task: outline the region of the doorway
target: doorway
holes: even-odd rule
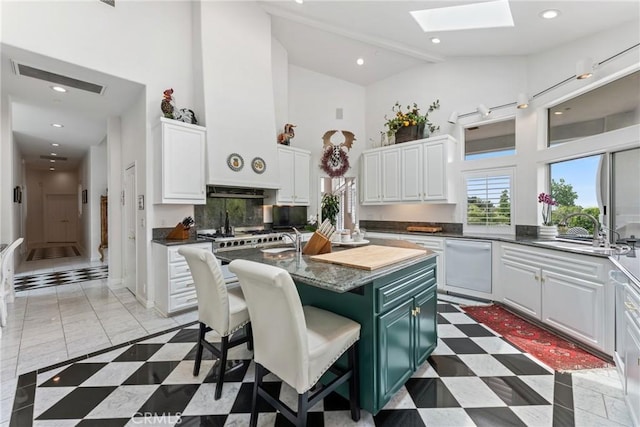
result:
[[[125,285],[133,295],[136,295],[137,273],[137,257],[136,244],[137,238],[136,215],[136,205],[135,200],[137,192],[137,186],[136,165],[134,163],[125,170],[125,175],[124,179],[125,183],[124,212],[124,228],[126,237],[124,244],[123,271],[124,269],[123,280]]]
[[[78,225],[77,210],[77,196],[73,194],[47,194],[45,200],[45,211],[44,219],[45,241],[48,243],[75,243],[77,240],[77,229]]]

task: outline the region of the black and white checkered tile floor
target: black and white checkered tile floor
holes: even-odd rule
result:
[[[214,400],[216,362],[207,351],[199,377],[192,376],[198,327],[194,324],[158,334],[55,366],[24,374],[19,377],[10,426],[52,425],[107,426],[162,425],[199,426],[239,426],[248,424],[253,376],[251,354],[244,345],[232,350],[229,357],[234,366],[226,376],[222,399]],[[574,426],[571,374],[555,373],[469,317],[454,304],[439,301],[439,343],[437,349],[397,393],[385,408],[374,416],[363,410],[360,425],[369,426]],[[331,394],[314,408],[309,418],[309,426],[334,426],[353,425],[349,417],[348,402],[337,394]],[[273,393],[295,408],[295,391],[272,375],[266,378]],[[289,422],[265,405],[260,409],[259,426],[285,426]]]
[[[15,292],[31,290],[53,286],[57,286],[66,284],[82,282],[91,280],[104,279],[108,277],[108,265],[82,268],[78,269],[57,272],[53,272],[38,274],[32,274],[28,273],[15,276],[14,280]]]

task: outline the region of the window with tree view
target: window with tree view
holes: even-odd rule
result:
[[[603,205],[600,188],[603,155],[598,155],[550,164],[551,190],[552,197],[558,204],[552,212],[552,224],[560,224],[569,214],[580,213],[589,215],[602,222],[600,206]],[[586,215],[572,216],[566,222],[568,228],[559,230],[561,234],[568,234],[580,236],[593,236],[594,224]]]
[[[466,226],[477,230],[483,228],[487,231],[509,233],[513,230],[511,219],[512,215],[512,175],[510,172],[506,173],[497,172],[493,174],[477,174],[469,175],[465,178],[467,193],[466,220]]]

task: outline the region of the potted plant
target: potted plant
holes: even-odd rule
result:
[[[329,219],[332,225],[336,226],[336,218],[338,213],[340,209],[339,200],[339,196],[329,193],[325,193],[322,198],[321,205],[321,212],[323,220],[325,219]]]
[[[387,131],[387,137],[395,136],[396,143],[419,139],[429,135],[440,129],[439,126],[435,125],[428,120],[428,114],[440,108],[439,100],[435,100],[429,107],[427,111],[424,115],[420,115],[420,110],[416,103],[411,106],[407,106],[405,112],[402,107],[397,101],[392,108],[395,115],[390,119],[385,115]]]

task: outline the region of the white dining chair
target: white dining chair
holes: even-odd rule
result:
[[[15,291],[13,283],[13,255],[16,248],[21,245],[24,239],[21,236],[9,245],[2,254],[0,274],[0,326],[4,327],[6,325],[8,313],[7,303],[13,302],[15,295]]]
[[[227,288],[220,265],[212,252],[201,248],[187,247],[179,248],[178,253],[186,258],[195,285],[198,304],[199,335],[193,375],[198,376],[202,358],[203,348],[205,347],[219,359],[219,368],[214,400],[219,400],[222,392],[228,349],[247,342],[248,349],[252,349],[251,328],[247,306],[241,288]],[[206,332],[214,330],[221,336],[221,344],[219,349],[205,339]],[[245,327],[245,336],[229,338],[237,331]]]
[[[281,412],[289,421],[300,427],[306,425],[308,410],[335,389],[348,381],[351,416],[354,421],[360,420],[357,344],[360,336],[360,324],[338,314],[312,306],[303,306],[293,280],[287,271],[277,267],[246,260],[234,260],[229,265],[229,270],[237,275],[248,306],[254,337],[254,352],[255,372],[250,423],[252,427],[257,425],[259,397]],[[262,386],[262,379],[270,371],[298,392],[298,407],[296,412],[280,400],[270,395]],[[329,369],[334,376],[327,385],[317,388],[313,388]],[[339,369],[334,364],[346,351],[347,369]]]

